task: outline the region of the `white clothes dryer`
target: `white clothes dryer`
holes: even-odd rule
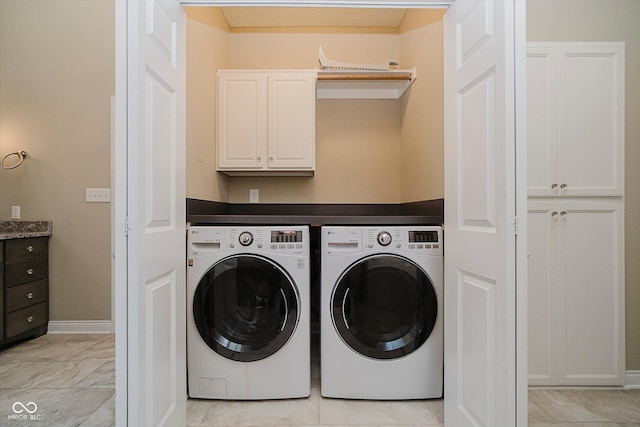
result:
[[[193,398],[214,399],[270,399],[307,397],[310,393],[310,286],[309,229],[305,226],[193,226],[188,229],[187,256],[187,359],[189,396]]]
[[[321,394],[325,397],[364,399],[422,399],[443,397],[443,260],[442,227],[432,226],[332,227],[327,226],[321,232]]]

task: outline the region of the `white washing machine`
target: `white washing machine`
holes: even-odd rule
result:
[[[432,226],[331,227],[321,228],[321,393],[325,397],[364,399],[422,399],[443,397],[443,252],[442,227]]]
[[[307,226],[196,226],[188,228],[187,257],[187,359],[189,396],[193,398],[214,399],[270,399],[308,397],[310,393],[310,284],[309,231]]]

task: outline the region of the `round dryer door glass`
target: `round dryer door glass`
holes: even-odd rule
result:
[[[345,343],[360,354],[377,359],[394,359],[408,354],[419,348],[427,339],[431,333],[435,324],[437,315],[437,302],[434,287],[426,273],[417,265],[411,261],[402,257],[391,255],[375,255],[358,261],[350,266],[339,279],[334,289],[331,302],[331,308],[334,325]]]
[[[259,360],[270,356],[284,346],[294,332],[298,319],[299,305],[297,289],[291,278],[279,265],[265,258],[249,255],[238,255],[221,260],[210,269],[201,280],[196,290],[193,305],[194,319],[201,337],[215,352],[229,359],[246,362]]]

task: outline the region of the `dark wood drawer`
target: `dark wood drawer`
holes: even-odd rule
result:
[[[47,256],[48,252],[48,238],[44,237],[40,237],[38,238],[12,239],[6,241],[5,254],[5,261],[8,262],[31,258]]]
[[[10,338],[16,335],[46,324],[47,320],[48,310],[47,303],[41,303],[7,314],[6,317],[5,327],[6,333],[5,338]]]
[[[48,280],[41,280],[39,281],[9,288],[5,292],[5,302],[6,312],[8,313],[36,304],[47,301],[48,297]]]
[[[48,278],[48,258],[44,257],[37,258],[14,262],[5,262],[5,287],[9,287],[32,282]]]

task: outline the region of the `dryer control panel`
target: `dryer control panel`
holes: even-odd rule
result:
[[[431,256],[443,256],[443,229],[439,226],[398,226],[356,227],[324,226],[322,233],[322,254],[326,256],[343,256],[355,253],[370,252],[382,253],[407,252],[416,253]]]
[[[420,253],[435,256],[443,254],[442,235],[442,228],[434,226],[412,226],[392,227],[363,227],[363,251],[378,251],[385,250],[390,252],[399,251],[406,251]]]

